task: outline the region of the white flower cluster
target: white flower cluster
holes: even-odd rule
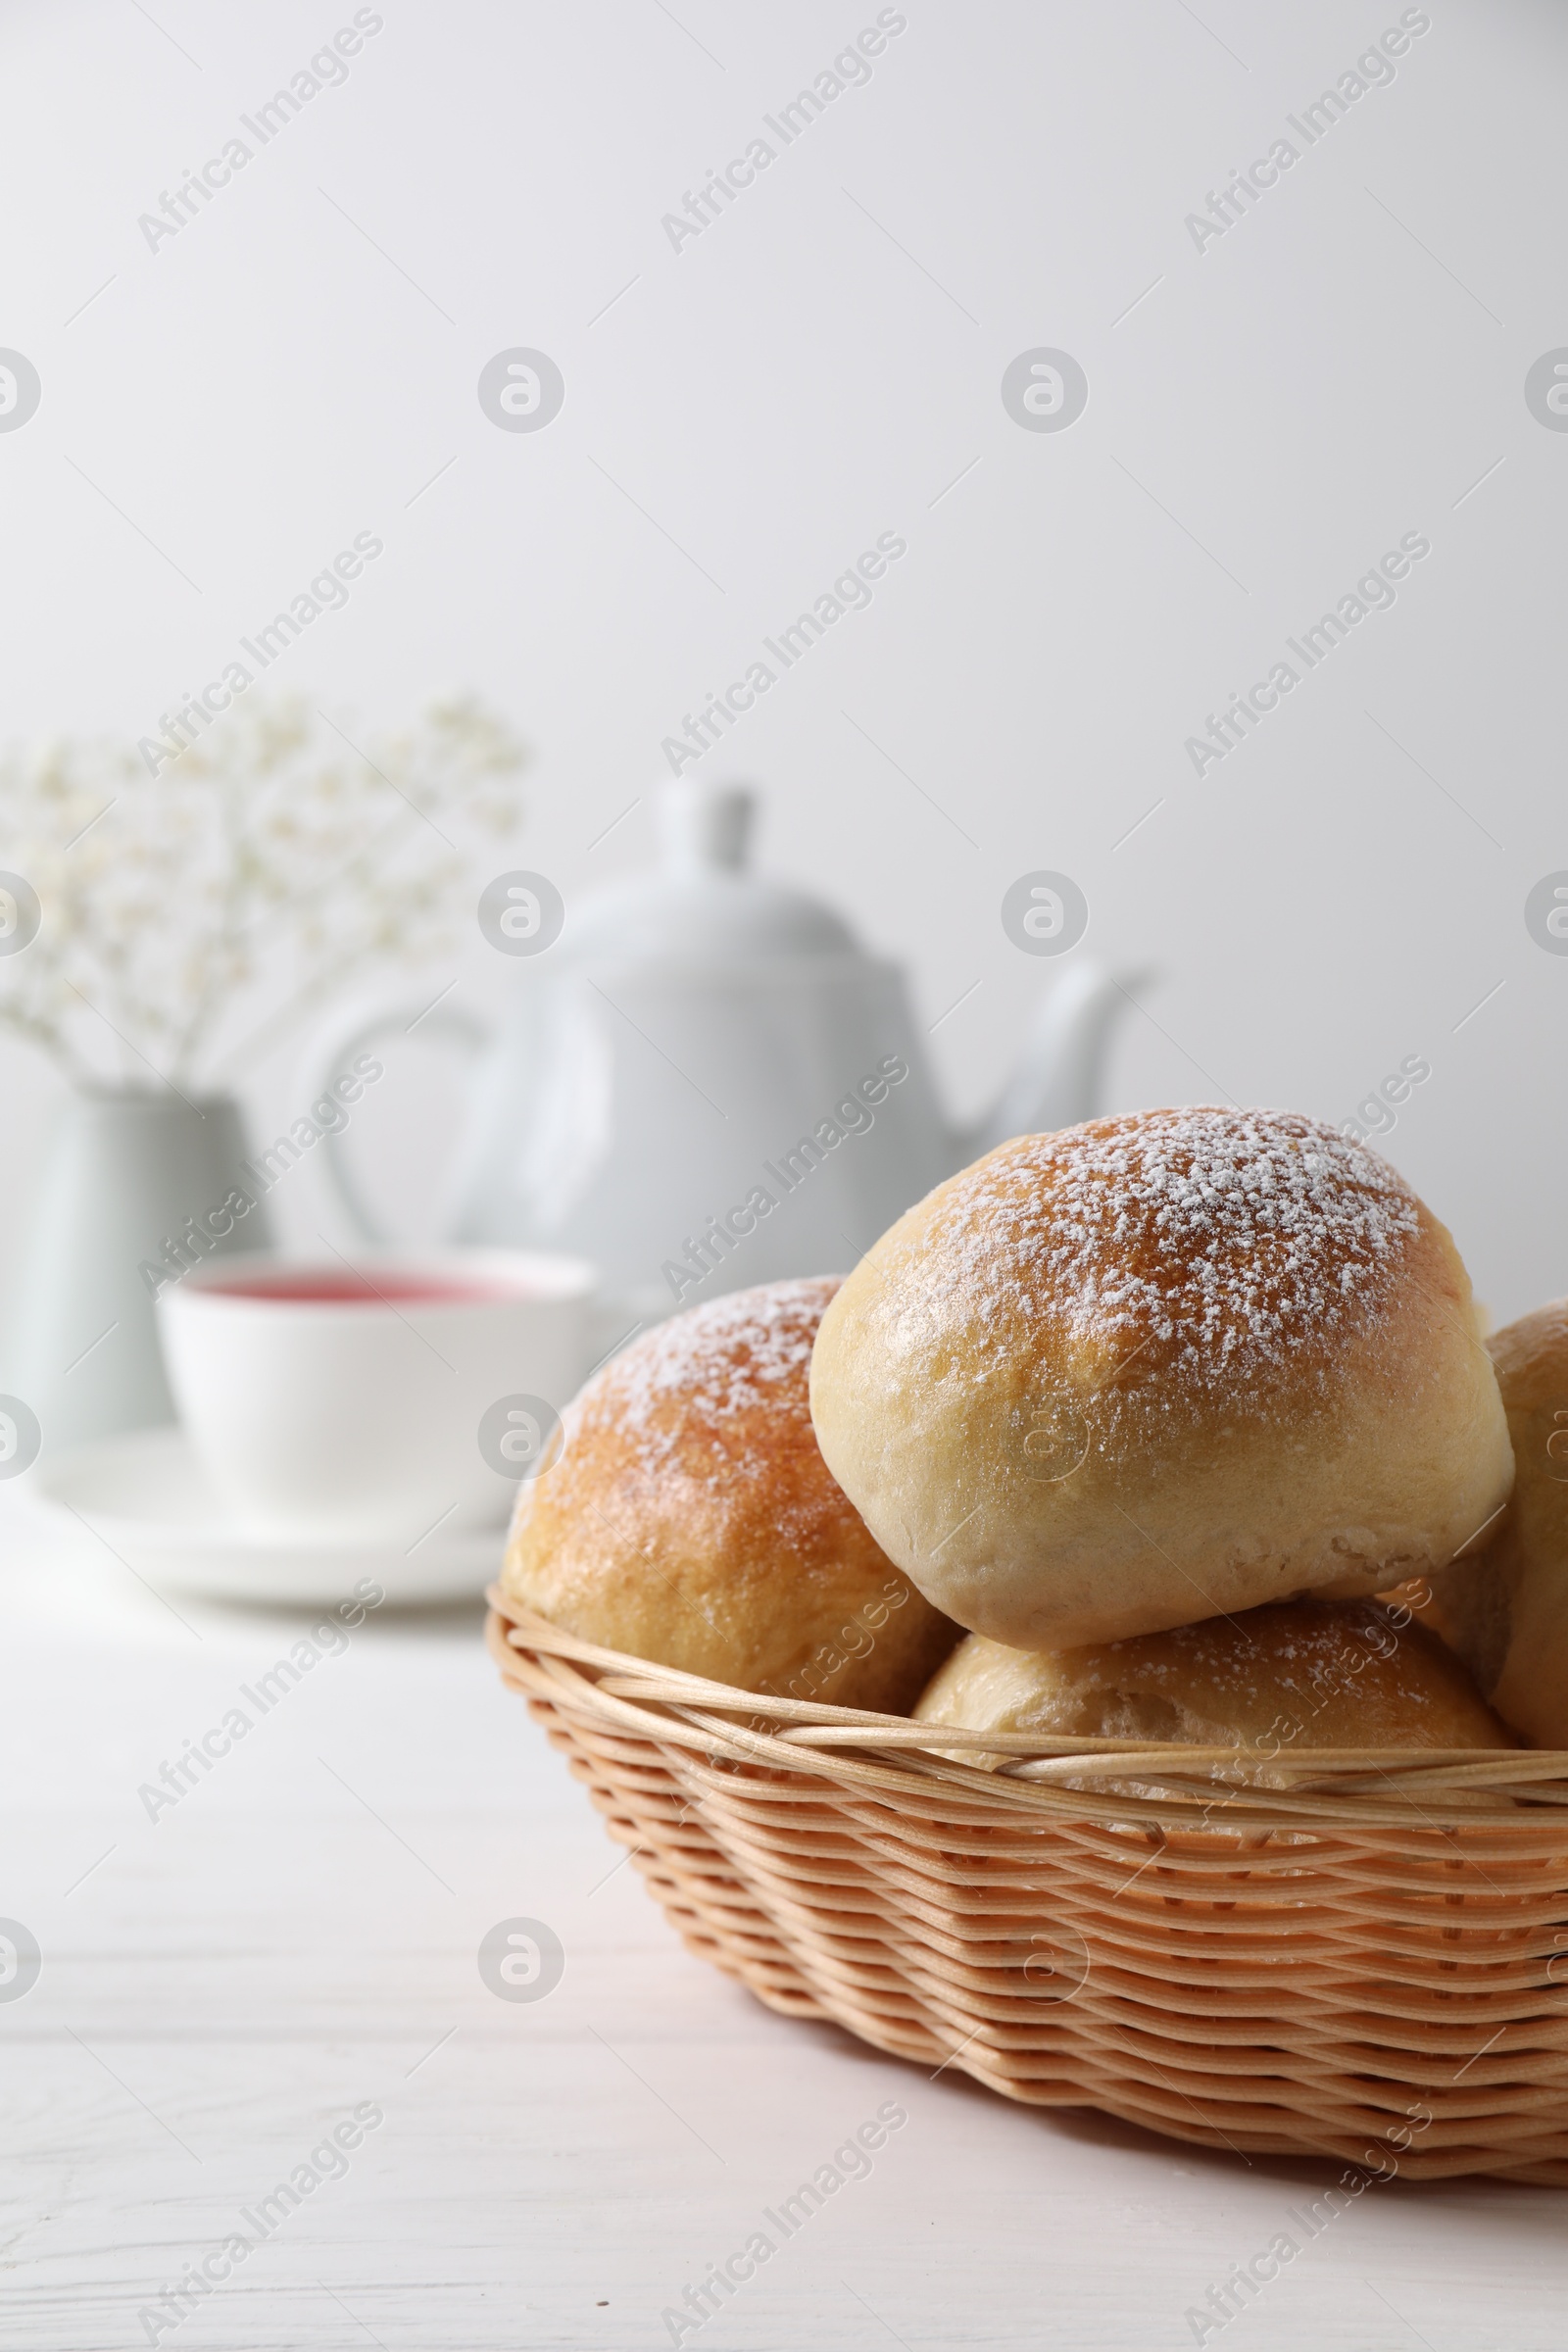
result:
[[[520,748],[498,719],[467,700],[434,706],[410,727],[359,749],[324,715],[298,701],[244,704],[151,779],[132,751],[80,743],[0,755],[0,862],[30,884],[42,910],[36,937],[0,964],[0,1024],[37,1045],[77,1082],[147,1083],[153,1073],[184,1088],[266,1048],[354,973],[376,960],[427,956],[448,942],[451,900],[479,837],[507,834],[519,815],[514,777],[524,761]]]

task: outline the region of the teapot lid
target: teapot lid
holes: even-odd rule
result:
[[[848,924],[827,906],[805,893],[753,874],[748,864],[757,799],[750,787],[684,778],[662,784],[656,806],[660,858],[654,870],[595,892],[568,906],[562,946],[572,958],[730,966],[827,956],[859,958],[860,949]]]

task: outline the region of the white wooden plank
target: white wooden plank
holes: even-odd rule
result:
[[[35,1928],[46,1959],[34,1991],[0,2008],[6,2096],[5,2340],[32,2352],[96,2352],[147,2341],[138,2314],[363,2101],[381,2108],[380,2128],[163,2341],[184,2352],[385,2345],[387,2352],[509,2352],[523,2344],[606,2352],[671,2341],[660,2315],[888,2100],[908,2122],[694,2334],[705,2352],[1064,2345],[1107,2352],[1193,2344],[1187,2312],[1323,2189],[1338,2168],[1211,2157],[1089,2114],[1025,2112],[950,2074],[934,2082],[829,2030],[784,2022],[684,1952],[480,1647],[472,1615],[369,1623],[177,1805],[149,1822],[135,1790],[295,1636],[293,1620],[182,1607],[189,1632],[111,1567],[93,1578],[8,1509],[2,1519],[9,1635],[0,1663],[0,1776],[7,1790],[1,1909]],[[1257,2302],[1205,2341],[1328,2352],[1557,2352],[1565,2200],[1553,2193],[1477,2182],[1375,2189],[1319,2234]],[[547,1920],[567,1953],[564,1981],[535,2004],[499,2002],[480,1982],[474,1952],[487,1927],[516,1914]]]

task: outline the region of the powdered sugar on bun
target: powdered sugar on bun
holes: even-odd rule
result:
[[[747,1465],[747,1416],[806,1411],[809,1358],[822,1313],[839,1286],[837,1276],[783,1281],[718,1298],[668,1320],[609,1363],[567,1417],[567,1429],[584,1412],[612,1412],[650,1473],[680,1452],[692,1472],[707,1455],[709,1476],[724,1479]]]
[[[1301,1373],[1321,1390],[1329,1384],[1341,1336],[1388,1310],[1407,1275],[1422,1217],[1416,1197],[1382,1157],[1304,1116],[1200,1106],[1106,1120],[1004,1146],[938,1195],[924,1242],[952,1270],[954,1286],[935,1305],[938,1320],[962,1319],[995,1356],[1007,1348],[1020,1312],[1057,1328],[1113,1383],[1097,1417],[1102,1442],[1114,1443],[1130,1403],[1146,1414],[1193,1413],[1219,1396],[1251,1413],[1294,1392]]]
[[[1518,1744],[1478,1696],[1456,1660],[1424,1628],[1370,1601],[1298,1601],[1114,1642],[1053,1652],[1025,1652],[971,1636],[943,1666],[915,1708],[916,1719],[936,1725],[1061,1738],[1104,1738],[1240,1747],[1254,1764],[1290,1760],[1310,1747],[1501,1748]]]
[[[887,1550],[949,1615],[1005,1644],[1052,1648],[1152,1632],[1304,1592],[1370,1593],[1446,1562],[1506,1495],[1513,1472],[1496,1382],[1474,1331],[1468,1279],[1446,1231],[1379,1155],[1298,1113],[1199,1107],[1137,1113],[1005,1144],[918,1202],[869,1252],[827,1308],[812,1358],[811,1410],[825,1458]]]
[[[657,1327],[599,1371],[564,1417],[565,1444],[560,1464],[520,1490],[502,1580],[508,1592],[579,1637],[746,1689],[830,1703],[898,1709],[912,1698],[954,1633],[882,1551],[824,1463],[810,1422],[807,1391],[812,1341],[838,1282],[833,1276],[779,1282],[707,1302]]]

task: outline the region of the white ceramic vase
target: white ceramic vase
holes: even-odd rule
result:
[[[40,1424],[45,1451],[173,1418],[155,1319],[155,1297],[186,1260],[271,1246],[266,1207],[259,1200],[242,1218],[215,1216],[236,1187],[254,1199],[256,1184],[240,1175],[247,1148],[239,1105],[227,1097],[185,1098],[172,1092],[106,1087],[78,1090],[66,1102],[50,1148],[32,1219],[21,1236],[14,1310],[0,1358],[0,1389],[24,1401]]]

